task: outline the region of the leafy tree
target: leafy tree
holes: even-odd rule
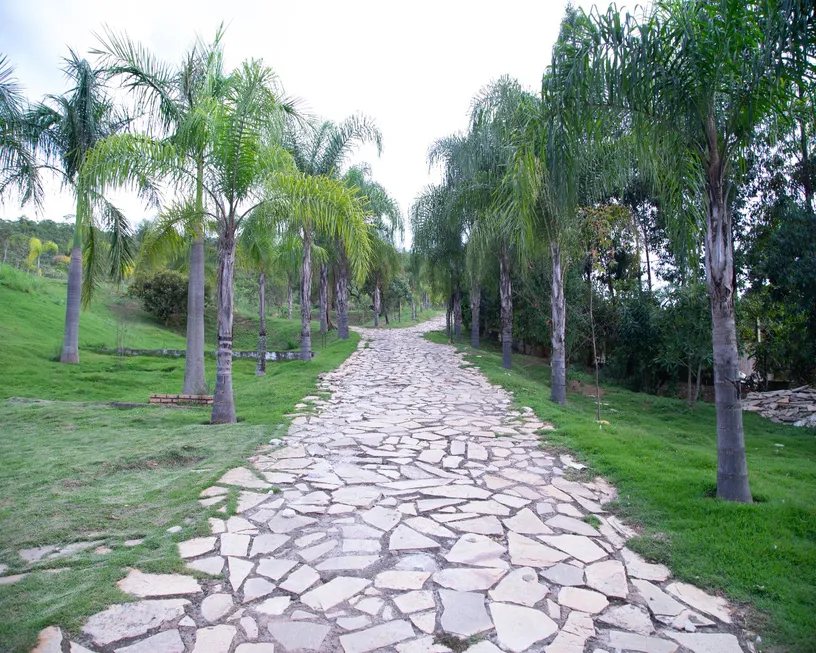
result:
[[[105,70],[94,67],[71,51],[69,57],[64,60],[64,72],[74,86],[66,95],[47,95],[44,102],[32,108],[27,118],[36,147],[50,162],[57,162],[63,183],[74,190],[76,201],[75,225],[68,279],[65,332],[60,362],[79,363],[78,343],[80,300],[86,305],[90,300],[98,272],[103,263],[102,256],[107,250],[110,274],[120,281],[131,266],[130,225],[122,212],[105,198],[97,184],[83,182],[80,177],[87,157],[103,139],[126,129],[130,118],[117,110],[104,85]],[[154,189],[148,184],[137,183],[145,196],[155,199]],[[104,248],[99,241],[102,230],[110,233],[110,248]]]
[[[29,242],[29,247],[28,264],[29,270],[36,262],[36,274],[41,276],[40,261],[42,255],[50,252],[57,253],[59,249],[58,245],[52,241],[47,241],[43,243],[39,238],[32,237]]]
[[[26,115],[27,108],[20,85],[14,74],[14,68],[10,65],[6,56],[0,54],[0,200],[13,188],[20,197],[22,203],[32,200],[39,205],[42,200],[43,191],[40,183],[39,168],[30,145],[29,136],[29,128]]]

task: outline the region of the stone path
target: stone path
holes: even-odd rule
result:
[[[447,651],[568,653],[634,651],[649,653],[741,653],[728,604],[689,585],[671,581],[666,567],[647,563],[623,545],[632,532],[602,508],[616,493],[605,481],[576,482],[581,464],[538,448],[540,430],[549,428],[528,409],[514,411],[509,394],[489,384],[477,370],[463,368],[454,349],[422,340],[422,330],[440,327],[438,322],[400,330],[362,331],[366,343],[336,371],[325,375],[321,389],[331,391],[331,399],[308,398],[317,411],[296,417],[285,437],[202,493],[202,505],[219,505],[232,485],[241,489],[236,515],[210,520],[212,535],[179,543],[179,552],[190,568],[212,576],[212,581],[185,575],[154,575],[132,570],[119,587],[142,600],[114,606],[90,618],[83,629],[84,639],[69,644],[57,628],[43,630],[39,651],[142,653],[272,653],[276,651],[442,653]]]

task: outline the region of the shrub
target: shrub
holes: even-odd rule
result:
[[[162,270],[150,276],[137,274],[128,289],[128,294],[140,299],[144,310],[167,324],[179,321],[186,316],[187,302],[187,279],[185,275],[173,270]]]

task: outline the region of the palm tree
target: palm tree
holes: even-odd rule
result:
[[[205,394],[207,390],[204,357],[205,344],[204,338],[205,270],[204,239],[209,226],[204,211],[204,160],[207,155],[209,121],[204,117],[223,97],[227,87],[223,67],[222,28],[218,29],[212,43],[207,44],[197,39],[176,69],[161,62],[142,46],[108,30],[97,53],[110,76],[121,79],[123,86],[135,97],[138,108],[147,113],[160,133],[163,142],[176,149],[178,156],[191,171],[195,171],[194,199],[185,226],[190,237],[185,369],[183,388],[184,394]],[[172,221],[156,231],[149,244],[154,247],[179,244],[175,233],[176,223]]]
[[[33,199],[38,206],[42,199],[42,189],[38,172],[38,167],[32,150],[29,145],[29,136],[26,118],[26,103],[20,86],[14,75],[14,70],[4,55],[0,55],[0,200],[11,189],[15,190],[23,203]]]
[[[58,245],[52,241],[47,241],[44,243],[39,239],[33,236],[29,241],[29,254],[27,262],[30,269],[36,262],[36,273],[39,277],[41,273],[40,266],[41,256],[46,253],[59,251]]]
[[[739,181],[739,160],[756,136],[758,126],[785,103],[792,86],[788,81],[812,73],[812,25],[806,4],[791,0],[734,1],[684,0],[657,0],[648,12],[623,15],[614,8],[587,16],[579,11],[567,16],[564,64],[559,67],[559,84],[566,99],[601,109],[610,122],[629,121],[641,145],[641,165],[651,169],[667,212],[674,214],[675,226],[688,221],[690,210],[704,235],[706,268],[712,315],[718,446],[717,497],[732,501],[751,502],[743,432],[734,305],[735,281],[731,204]]]
[[[64,72],[74,85],[66,95],[47,95],[44,102],[32,108],[28,119],[36,149],[43,153],[49,162],[57,162],[59,167],[51,166],[61,174],[63,183],[76,191],[76,219],[69,268],[65,330],[61,358],[62,363],[79,363],[78,343],[80,302],[87,304],[90,300],[102,255],[98,242],[100,226],[110,233],[109,263],[112,275],[120,280],[132,263],[129,243],[130,226],[121,211],[103,197],[102,190],[92,183],[81,183],[80,174],[89,155],[102,140],[123,130],[129,124],[129,118],[116,110],[104,84],[104,69],[94,67],[71,51],[65,61]],[[137,184],[148,199],[155,201],[155,189],[145,180],[137,180]],[[85,257],[83,280],[83,253]]]
[[[272,229],[268,229],[250,216],[247,220],[239,236],[237,255],[240,267],[256,275],[258,279],[259,307],[259,333],[257,353],[256,375],[261,376],[266,375],[266,354],[267,350],[266,337],[266,312],[265,308],[266,278],[273,267],[274,261],[275,233]]]
[[[366,143],[375,143],[379,155],[381,151],[381,134],[371,119],[361,115],[354,115],[337,124],[330,121],[308,125],[293,123],[287,134],[286,143],[299,171],[308,175],[338,179],[343,166],[357,146]],[[344,339],[348,339],[348,298],[349,272],[344,242],[322,243],[328,249],[335,249],[338,266],[335,271],[336,299],[338,307],[338,336]],[[321,320],[321,334],[327,329],[328,296],[328,262],[320,265],[319,289]],[[307,272],[304,268],[301,272],[301,298],[311,302],[311,287],[304,286],[306,279],[311,285],[311,271]],[[310,234],[309,238],[320,238],[321,234]],[[303,333],[310,325],[302,324]],[[306,262],[304,249],[304,267]],[[304,314],[301,306],[302,320]]]

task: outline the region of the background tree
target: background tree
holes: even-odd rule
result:
[[[39,239],[33,236],[29,241],[29,246],[28,265],[30,270],[33,265],[35,268],[35,273],[39,276],[41,273],[40,264],[41,256],[49,252],[56,253],[59,251],[58,245],[52,241],[47,241],[43,242]]]

